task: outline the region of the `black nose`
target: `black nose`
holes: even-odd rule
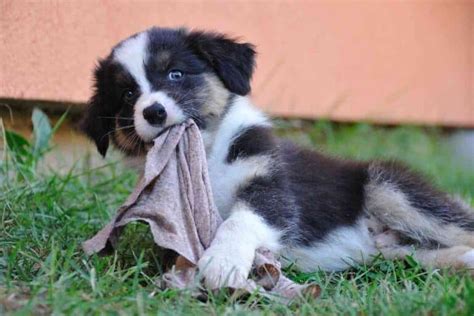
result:
[[[157,103],[153,103],[153,104],[149,106],[143,110],[143,115],[144,117],[150,124],[155,125],[161,124],[165,122],[167,115],[165,108],[161,104]]]

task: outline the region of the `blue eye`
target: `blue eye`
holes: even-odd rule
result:
[[[171,70],[168,74],[168,78],[173,81],[177,81],[181,80],[184,76],[183,72],[179,70]]]

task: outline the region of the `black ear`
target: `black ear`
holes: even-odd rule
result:
[[[109,144],[109,132],[112,131],[113,127],[110,123],[112,123],[112,120],[105,120],[102,116],[101,106],[98,99],[96,94],[89,102],[89,106],[79,124],[79,128],[90,138],[94,141],[98,150],[101,155],[105,157]]]
[[[239,43],[221,34],[214,33],[193,31],[189,33],[187,38],[192,49],[212,67],[226,87],[232,92],[241,95],[246,95],[251,91],[250,82],[253,72],[255,64],[255,54],[254,45],[247,43]]]
[[[88,103],[88,107],[86,110],[84,115],[79,123],[79,128],[90,138],[94,141],[100,154],[105,157],[109,144],[109,135],[114,127],[114,120],[112,119],[113,113],[110,106],[106,100],[112,96],[105,94],[110,89],[107,89],[108,79],[106,76],[107,61],[100,61],[98,66],[95,71],[95,90],[94,94]]]

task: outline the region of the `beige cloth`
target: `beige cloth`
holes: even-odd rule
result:
[[[83,243],[83,249],[88,254],[98,253],[103,254],[112,251],[117,242],[122,227],[131,221],[143,221],[149,224],[155,242],[159,247],[172,250],[180,256],[171,270],[163,275],[162,284],[168,287],[179,288],[189,288],[196,284],[198,277],[195,265],[211,242],[222,219],[218,213],[212,197],[203,142],[199,130],[193,121],[189,121],[168,129],[155,139],[154,145],[148,152],[144,174],[135,189],[110,223],[101,230],[92,238]],[[319,296],[320,287],[314,284],[298,285],[287,278],[281,273],[280,264],[267,249],[259,249],[256,253],[253,269],[255,280],[249,279],[246,289],[241,289],[249,292],[257,290],[264,294],[281,298],[288,301],[304,292],[314,297]]]

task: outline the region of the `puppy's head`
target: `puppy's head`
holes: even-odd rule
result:
[[[105,156],[111,139],[119,149],[130,155],[138,155],[145,151],[146,144],[150,142],[164,129],[172,125],[182,122],[188,118],[193,118],[200,128],[206,128],[206,125],[220,116],[224,110],[231,94],[246,95],[250,90],[250,81],[254,66],[254,50],[251,44],[241,44],[221,34],[201,32],[189,32],[183,29],[152,28],[129,38],[119,43],[106,59],[100,60],[95,72],[95,90],[81,124],[82,130],[94,140],[100,153]]]

